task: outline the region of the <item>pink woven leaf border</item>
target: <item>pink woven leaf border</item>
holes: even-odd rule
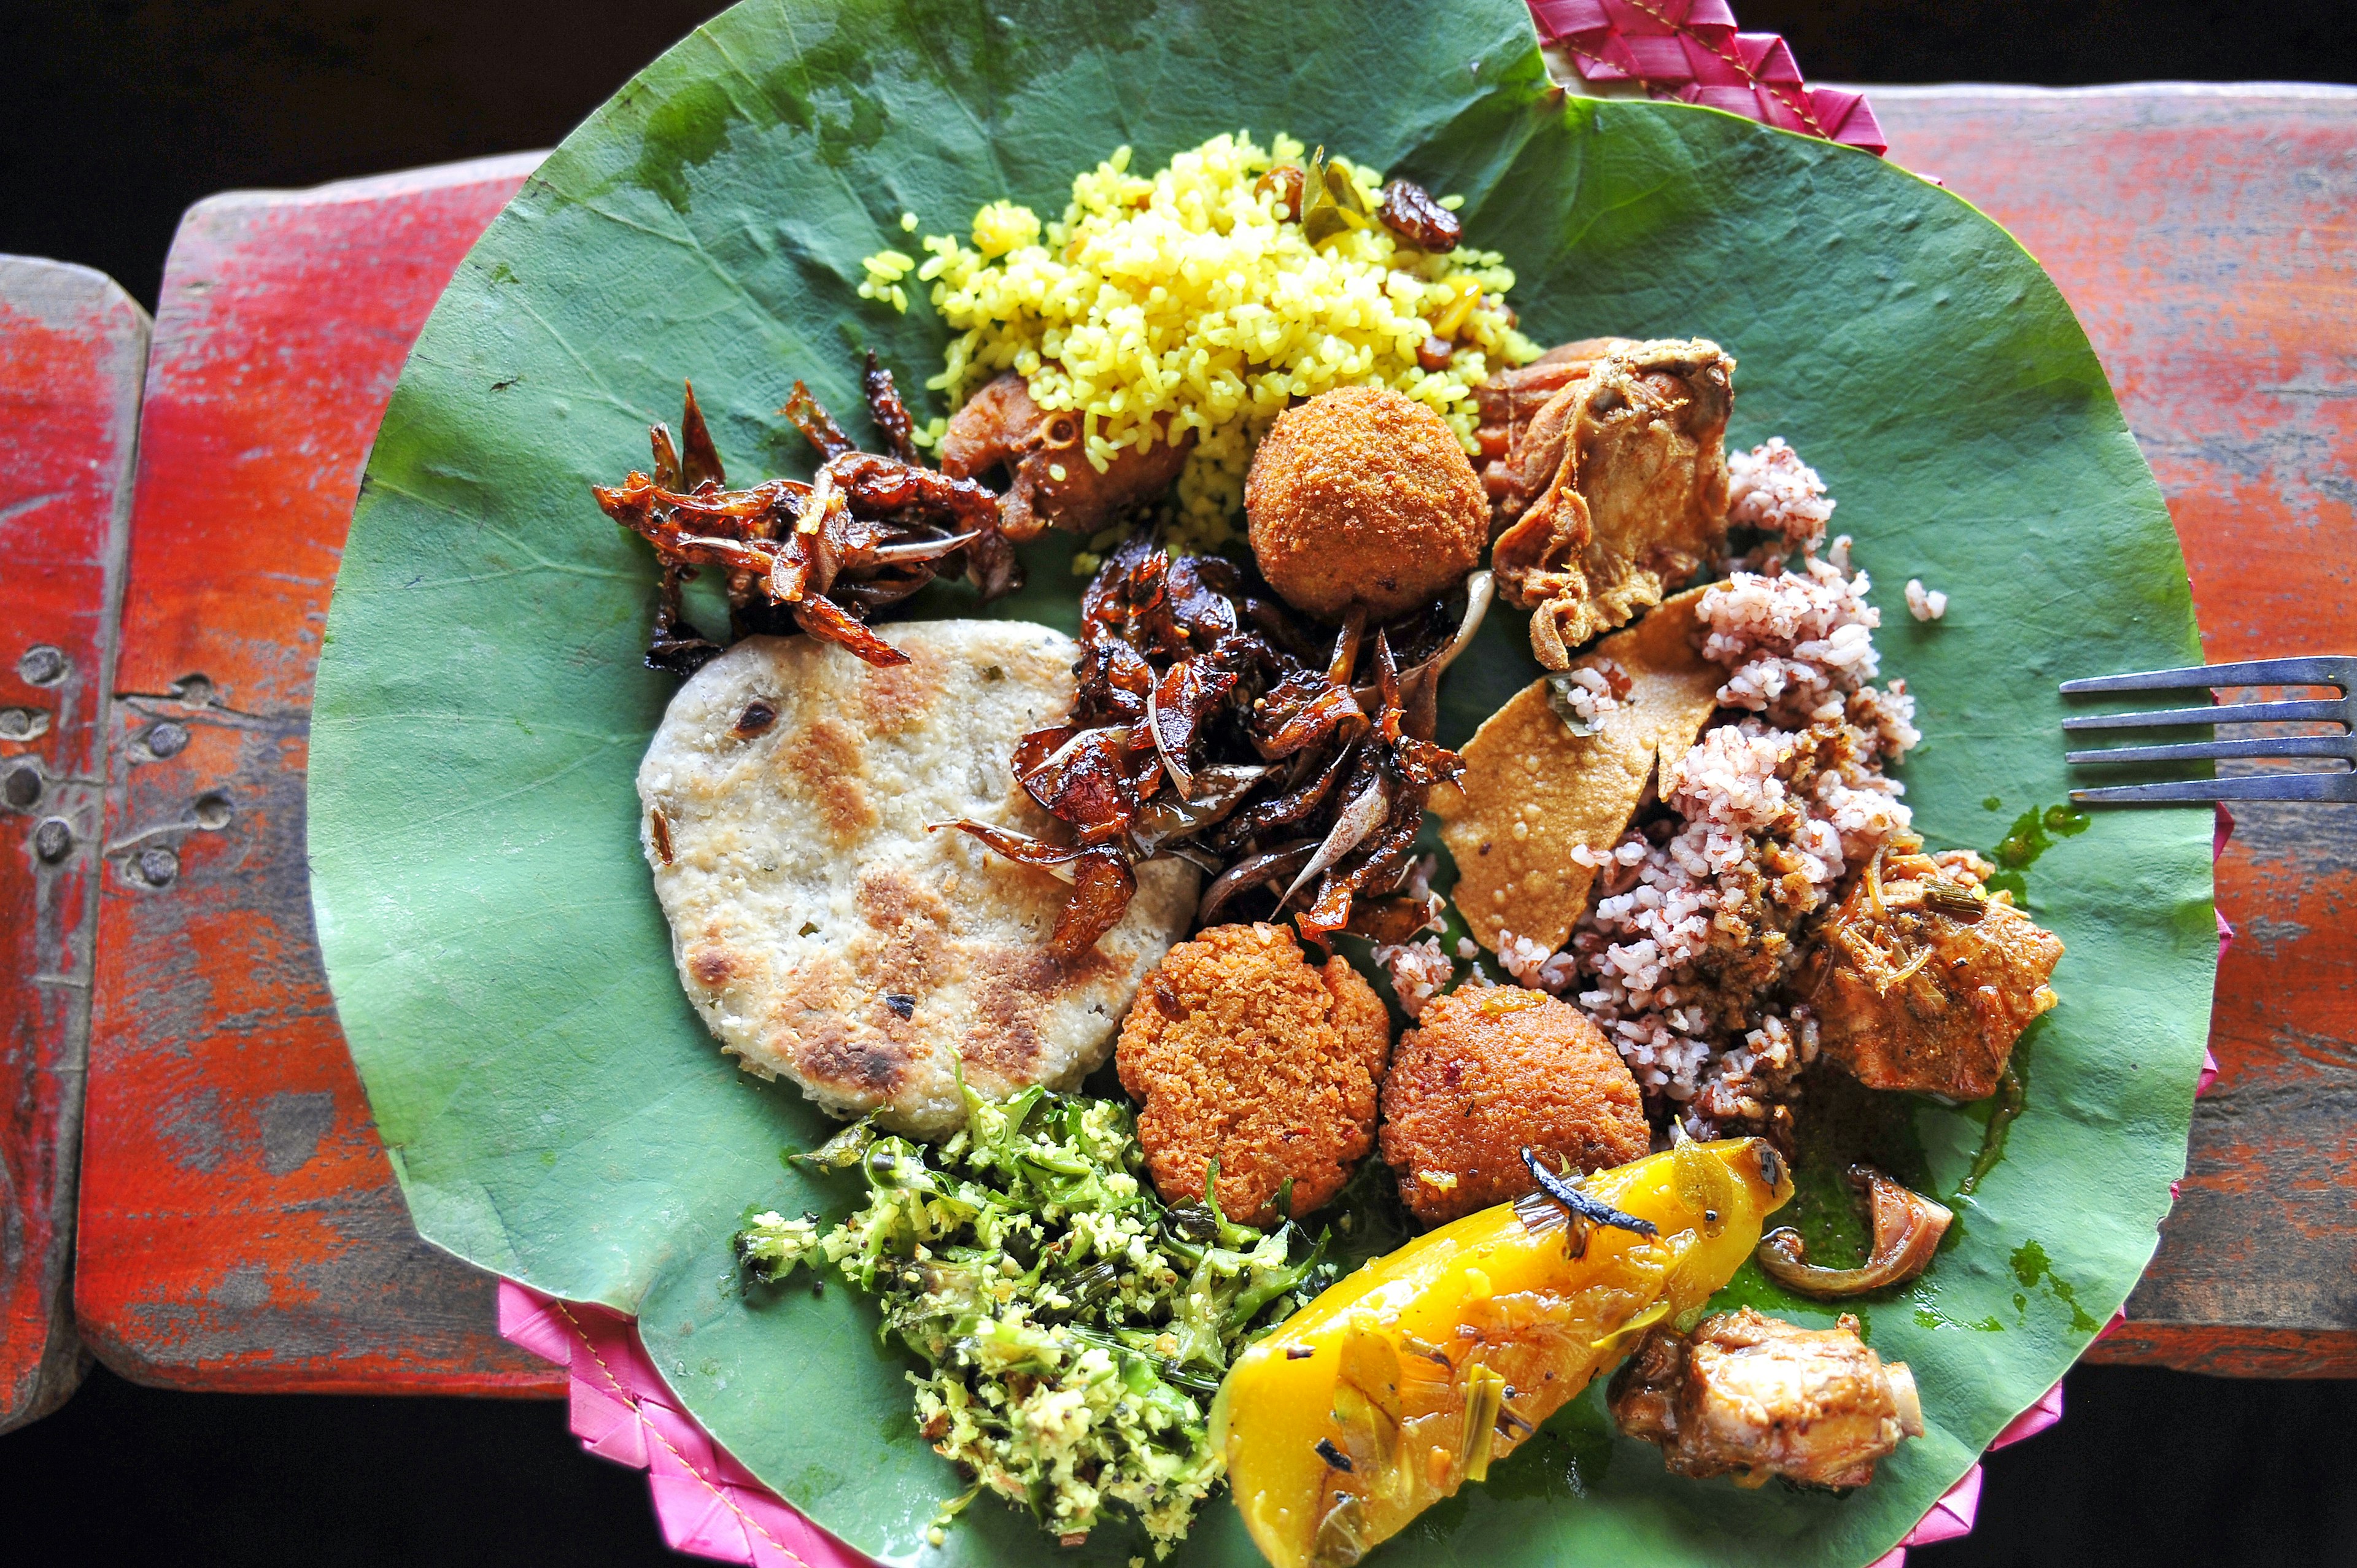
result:
[[[1585,81],[1608,90],[1638,87],[1652,97],[1700,104],[1881,155],[1888,144],[1863,93],[1806,85],[1786,43],[1777,34],[1740,32],[1727,0],[1528,0],[1542,41],[1558,47]]]
[[[1982,1466],[1975,1464],[1933,1507],[1897,1546],[1867,1568],[1904,1568],[1908,1548],[1955,1539],[1969,1534],[1975,1525],[1983,1480]],[[2063,1412],[2063,1388],[2060,1381],[2006,1426],[1990,1444],[1990,1453],[2038,1434],[2060,1422]],[[2104,1333],[2107,1334],[2126,1319],[2124,1315],[2116,1313]]]
[[[666,1389],[639,1340],[634,1319],[599,1305],[561,1302],[510,1280],[500,1281],[498,1318],[502,1337],[570,1370],[569,1426],[589,1452],[628,1466],[647,1469],[655,1510],[665,1541],[679,1552],[762,1568],[866,1568],[869,1560],[824,1533],[772,1493],[707,1435]]]
[[[602,1306],[562,1302],[503,1278],[499,1294],[500,1331],[511,1343],[570,1369],[570,1428],[591,1454],[636,1468],[647,1468],[658,1520],[667,1543],[681,1552],[762,1568],[866,1568],[869,1559],[823,1532],[772,1493],[707,1435],[669,1392],[640,1345],[632,1318]],[[1971,1530],[1982,1484],[1977,1464],[1946,1493],[1901,1543],[1870,1568],[1902,1568],[1906,1548],[1959,1537]],[[2036,1434],[2061,1419],[2063,1394],[2060,1383],[2002,1431],[1991,1449]]]

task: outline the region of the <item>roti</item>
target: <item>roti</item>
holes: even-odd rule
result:
[[[790,1079],[825,1111],[847,1118],[876,1112],[883,1125],[922,1136],[946,1135],[965,1119],[959,1082],[996,1099],[1037,1083],[1068,1089],[1103,1061],[1140,981],[1183,930],[1196,901],[1197,871],[1169,859],[1137,865],[1137,892],[1122,921],[1081,959],[1060,962],[1045,947],[1070,887],[1049,872],[1008,863],[942,823],[965,818],[1044,837],[1061,832],[1014,779],[1007,760],[1016,736],[1061,719],[1072,701],[1078,645],[1052,628],[1011,620],[895,623],[884,634],[910,661],[883,670],[811,638],[747,638],[704,666],[675,694],[640,766],[641,838],[685,993],[720,1043],[750,1072]]]

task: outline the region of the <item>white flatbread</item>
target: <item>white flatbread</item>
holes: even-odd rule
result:
[[[686,993],[723,1047],[753,1073],[790,1078],[825,1110],[846,1118],[877,1111],[888,1126],[924,1136],[946,1135],[965,1117],[956,1078],[996,1098],[1038,1082],[1068,1089],[1101,1062],[1143,977],[1183,932],[1196,898],[1197,872],[1175,860],[1138,865],[1137,893],[1122,922],[1081,960],[1060,963],[1044,948],[1070,885],[993,855],[965,833],[927,828],[963,817],[1044,836],[1060,832],[1012,779],[1007,757],[1024,732],[1061,720],[1072,701],[1078,645],[1057,631],[1025,622],[952,620],[893,624],[885,635],[911,662],[883,670],[812,638],[748,638],[703,667],[674,697],[639,770],[642,838]]]

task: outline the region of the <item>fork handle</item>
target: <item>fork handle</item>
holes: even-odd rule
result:
[[[2234,777],[2071,790],[2071,800],[2081,803],[2162,804],[2167,803],[2260,800],[2357,802],[2357,772],[2239,775]]]

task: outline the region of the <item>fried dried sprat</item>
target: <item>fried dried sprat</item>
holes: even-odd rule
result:
[[[663,567],[647,663],[685,676],[721,650],[684,618],[680,587],[702,565],[725,571],[735,633],[800,631],[845,648],[874,665],[897,665],[906,659],[864,623],[870,614],[916,594],[942,571],[963,571],[987,600],[1011,591],[1021,580],[1011,545],[998,530],[998,498],[978,484],[920,467],[908,457],[861,453],[799,381],[783,412],[818,448],[823,463],[813,483],[774,478],[745,489],[727,490],[723,464],[689,385],[678,440],[662,422],[651,427],[653,475],[633,471],[620,486],[592,488],[607,515],[652,543]],[[870,354],[864,380],[875,421],[897,452],[906,450],[909,421],[890,376]]]
[[[1646,795],[1661,758],[1675,759],[1692,746],[1715,708],[1722,673],[1695,652],[1697,589],[1673,597],[1634,627],[1604,639],[1576,670],[1615,670],[1628,686],[1582,735],[1557,712],[1556,676],[1532,683],[1490,717],[1463,749],[1463,778],[1432,796],[1444,840],[1460,870],[1454,900],[1478,941],[1495,951],[1503,929],[1555,950],[1564,942],[1585,907],[1595,870],[1572,857],[1577,847],[1598,858],[1611,851]]]
[[[1030,796],[1071,830],[1072,847],[1035,843],[956,823],[1011,860],[1071,867],[1075,891],[1050,944],[1061,957],[1078,956],[1119,918],[1130,895],[1132,865],[1164,854],[1187,858],[1212,876],[1197,916],[1200,924],[1279,917],[1290,907],[1304,938],[1323,947],[1335,930],[1400,928],[1399,894],[1429,791],[1461,769],[1457,755],[1433,743],[1438,674],[1469,638],[1490,599],[1486,574],[1470,581],[1461,611],[1442,601],[1372,629],[1355,614],[1329,645],[1245,567],[1219,556],[1170,557],[1141,530],[1109,558],[1084,593],[1079,692],[1067,723],[1027,734],[1014,749],[1013,770]]]

